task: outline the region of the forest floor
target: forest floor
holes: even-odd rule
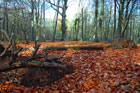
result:
[[[75,50],[71,49],[60,51],[56,51],[50,50],[46,51],[49,53],[48,56],[63,56],[62,60],[71,64],[75,67],[74,73],[65,76],[57,81],[56,81],[49,86],[39,87],[39,86],[35,88],[31,87],[31,88],[26,87],[20,84],[11,84],[8,80],[4,83],[0,84],[0,92],[5,91],[7,91],[15,93],[20,93],[21,91],[27,93],[33,92],[34,93],[38,91],[40,93],[100,93],[121,92],[132,92],[139,93],[140,91],[140,46],[138,43],[138,47],[137,49],[127,48],[121,49],[117,49],[105,48],[105,50]],[[83,46],[96,46],[94,45],[102,46],[106,47],[109,43],[100,42],[100,43],[87,42],[77,41],[70,41],[68,42],[40,42],[42,47],[43,46],[57,46],[61,47],[66,46],[64,47]],[[25,48],[33,47],[35,45],[32,43],[26,44],[22,43],[18,43],[18,46]],[[24,51],[21,51],[19,55],[26,56],[32,55],[32,51],[28,50]],[[7,44],[5,41],[5,45]]]

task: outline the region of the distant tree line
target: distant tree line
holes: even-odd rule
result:
[[[96,41],[105,41],[109,42],[110,41],[114,38],[123,38],[127,40],[129,40],[140,41],[140,1],[138,0],[79,0],[79,2],[77,2],[79,6],[79,10],[75,16],[72,20],[67,19],[67,17],[66,13],[71,4],[70,3],[76,1],[70,0],[1,0],[0,3],[0,29],[6,31],[10,37],[11,33],[15,33],[14,38],[17,42],[18,41],[26,40],[26,42],[39,40],[42,41],[47,41],[45,40],[53,41],[62,40],[60,41],[71,40]],[[47,9],[51,9],[55,10],[56,14],[55,13],[54,19],[47,19],[46,16],[47,15],[46,12]],[[0,35],[0,40],[6,40],[3,34],[1,32]]]

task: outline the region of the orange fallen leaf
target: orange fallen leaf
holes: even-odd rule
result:
[[[136,79],[131,80],[132,83],[137,83],[139,81]]]
[[[89,87],[87,83],[85,83],[83,84],[84,88],[88,89]]]
[[[8,85],[10,84],[10,81],[6,81],[5,84]]]

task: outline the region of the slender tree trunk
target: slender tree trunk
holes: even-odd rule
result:
[[[77,33],[77,40],[78,42],[78,38],[80,27],[80,19],[78,17],[78,22]]]
[[[132,40],[134,40],[134,42],[136,38],[135,35],[135,18],[133,14],[134,19],[133,17],[133,25],[132,32],[133,30]]]
[[[62,23],[61,29],[62,31],[62,37],[61,41],[65,41],[66,33],[66,21],[65,23],[66,17],[65,12],[63,10]]]
[[[46,13],[45,12],[46,8],[45,10],[46,2],[45,0],[44,0],[43,9],[43,18],[44,24],[43,31],[45,32],[46,27],[45,29],[46,24],[45,21],[46,21],[45,18]],[[44,35],[43,39],[44,38],[43,42],[44,40],[45,42],[45,36],[47,35]]]
[[[6,16],[6,29],[9,35],[9,28],[8,23],[9,25],[8,15],[7,2],[6,0],[6,10],[5,8]]]
[[[8,19],[8,14],[7,5],[7,1],[4,0],[3,2],[4,4],[4,18],[3,25],[3,29],[7,31],[6,32],[9,34]]]
[[[81,9],[82,15],[82,24],[81,28],[82,34],[82,41],[84,41],[84,30],[83,32],[84,28],[84,19],[83,12],[83,8]],[[85,19],[85,21],[86,21],[86,20]]]
[[[101,0],[101,10],[100,17],[99,24],[101,35],[101,39],[102,41],[103,33],[103,23],[104,11],[104,0]]]
[[[74,26],[75,36],[75,40],[77,40],[77,19],[75,19]]]
[[[122,36],[123,38],[124,36],[124,35],[128,26],[130,17],[133,12],[135,5],[137,0],[133,0],[132,3],[130,3],[132,1],[130,0],[128,1],[127,2],[126,9],[125,18],[123,20],[124,24],[123,22]],[[128,14],[128,9],[130,4],[131,4],[131,7],[130,12]]]
[[[90,22],[90,19],[86,17],[88,16],[87,12],[87,9],[84,9],[83,17],[84,15],[83,22],[84,20],[83,24],[84,26],[83,33],[84,37],[83,35],[84,39],[85,40],[89,40],[90,37],[89,36],[90,32],[89,34],[90,28],[91,27],[87,24]]]
[[[79,18],[76,18],[75,21],[75,40],[78,41],[78,37],[79,29]]]
[[[98,30],[97,20],[98,18],[98,0],[95,0],[95,41],[98,42],[99,41],[97,32]]]
[[[37,27],[36,32],[40,34],[36,35],[38,36],[38,40],[42,40],[42,34],[41,36],[42,32],[40,29],[39,24],[40,9],[39,8],[40,4],[40,0],[39,0],[37,1],[36,2],[37,5],[36,10],[36,25]]]
[[[53,39],[51,40],[55,41],[56,32],[57,28],[57,24],[58,20],[57,22],[58,18],[58,14],[60,14],[56,11],[57,12],[56,15],[55,24],[54,28]],[[57,1],[57,6],[59,6],[60,0]],[[59,11],[59,7],[57,7],[58,12]]]
[[[118,26],[117,30],[115,34],[115,38],[121,38],[122,36],[122,27],[123,19],[124,5],[124,1],[122,0],[120,0],[120,5],[118,10],[119,12],[118,25]]]
[[[116,0],[114,0],[114,27],[113,38],[114,38],[116,30]]]
[[[35,1],[31,0],[32,6],[31,19],[31,23],[32,29],[31,27],[32,33],[32,41],[35,41],[35,37],[34,24],[34,2]]]

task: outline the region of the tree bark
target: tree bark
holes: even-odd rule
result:
[[[82,41],[84,41],[84,30],[83,32],[84,28],[84,19],[83,8],[81,9],[82,15],[82,24],[81,28],[82,34]],[[85,21],[86,21],[86,20],[85,19]]]
[[[57,22],[58,18],[58,16],[59,12],[58,14],[59,9],[59,7],[58,7],[57,8],[58,11],[55,12],[57,12],[56,15],[55,24],[54,28],[53,39],[51,40],[55,41],[56,32],[57,28],[57,24],[58,20]],[[57,6],[58,6],[59,6],[60,0],[57,1]]]
[[[116,28],[116,6],[117,8],[116,4],[116,0],[114,0],[114,27],[113,38],[115,36]]]
[[[98,0],[95,0],[95,41],[98,42],[99,41],[97,32],[98,30],[97,20],[98,18]]]
[[[34,2],[35,1],[31,0],[31,8],[32,6],[31,11],[31,25],[32,37],[32,41],[35,41],[35,37],[34,24]]]
[[[3,67],[5,68],[0,68],[0,72],[5,72],[10,71],[15,69],[26,68],[59,68],[66,69],[66,65],[61,65],[54,63],[45,62],[39,63],[34,63],[28,62],[24,64],[21,64],[23,63],[12,65],[13,66]]]
[[[64,4],[62,10],[62,19],[61,26],[62,24],[61,28],[62,32],[62,36],[61,41],[65,41],[66,35],[66,28],[67,30],[66,23],[66,15],[67,5],[67,1],[69,0],[64,0]]]
[[[104,0],[101,0],[101,10],[100,17],[99,24],[101,35],[101,41],[103,36],[103,34],[102,36],[103,32],[103,24],[104,12]]]

